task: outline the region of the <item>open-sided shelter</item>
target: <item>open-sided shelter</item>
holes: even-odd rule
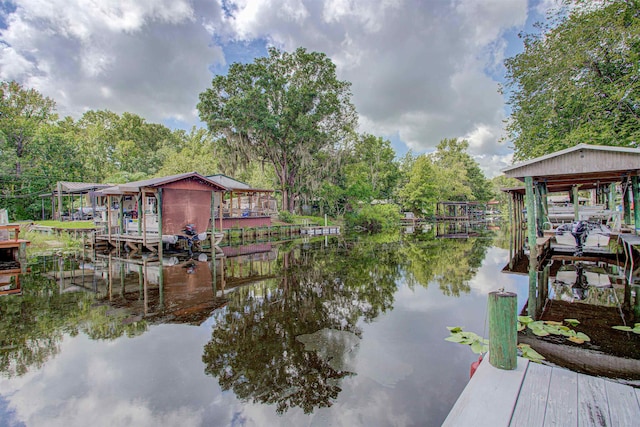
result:
[[[524,182],[525,188],[507,189],[515,203],[515,212],[522,211],[525,201],[523,197],[526,193],[526,204],[527,212],[535,212],[539,227],[544,222],[548,220],[547,194],[565,192],[570,195],[572,201],[579,201],[578,192],[586,189],[596,193],[596,202],[601,203],[604,209],[610,213],[616,209],[616,188],[621,191],[620,201],[624,217],[624,224],[629,225],[633,223],[637,234],[640,230],[639,178],[640,174],[640,149],[636,148],[579,144],[573,147],[513,165],[502,170],[507,177],[515,178]],[[582,219],[580,212],[580,203],[572,203],[575,220]],[[633,216],[631,211],[633,205]]]

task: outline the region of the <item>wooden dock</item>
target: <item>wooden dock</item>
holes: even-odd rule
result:
[[[602,378],[581,374],[561,368],[531,362],[523,358],[518,358],[516,370],[501,370],[492,366],[486,357],[460,396],[442,426],[455,427],[471,426],[476,427],[489,426],[493,427],[574,426],[625,426],[640,425],[640,389]]]

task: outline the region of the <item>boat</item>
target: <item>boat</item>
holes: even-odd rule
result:
[[[555,239],[557,244],[563,246],[567,246],[575,248],[575,256],[580,256],[585,248],[601,248],[608,247],[610,239],[611,230],[608,226],[598,222],[581,220],[561,225],[555,230]]]

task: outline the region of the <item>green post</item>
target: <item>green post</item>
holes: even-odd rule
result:
[[[616,187],[615,183],[611,183],[609,186],[608,203],[608,209],[612,211],[616,209],[616,199],[615,201],[616,193]]]
[[[574,213],[574,220],[577,221],[579,220],[579,196],[578,191],[579,187],[577,185],[573,185],[572,188],[573,201]]]
[[[510,292],[499,291],[489,292],[488,314],[489,318],[489,361],[491,365],[497,368],[507,370],[512,370],[516,368],[517,364],[517,294]]]
[[[630,225],[631,221],[630,206],[630,189],[631,183],[628,177],[623,184],[623,193],[622,198],[623,200],[624,222],[626,225]]]
[[[537,248],[536,244],[537,240],[536,219],[536,203],[532,177],[525,177],[525,181],[527,218],[528,239],[531,257],[532,259],[537,258]]]
[[[632,187],[632,191],[634,207],[634,226],[636,234],[640,234],[640,198],[639,177],[634,175],[631,179]]]

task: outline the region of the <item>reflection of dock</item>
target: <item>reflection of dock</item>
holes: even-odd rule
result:
[[[489,426],[494,427],[560,425],[564,426],[611,425],[634,425],[640,417],[640,391],[629,386],[600,378],[577,373],[561,368],[541,365],[519,357],[516,370],[503,370],[492,367],[487,358],[482,363],[457,401],[442,426]]]
[[[305,235],[325,235],[340,234],[340,226],[306,226],[300,228],[300,234]]]

